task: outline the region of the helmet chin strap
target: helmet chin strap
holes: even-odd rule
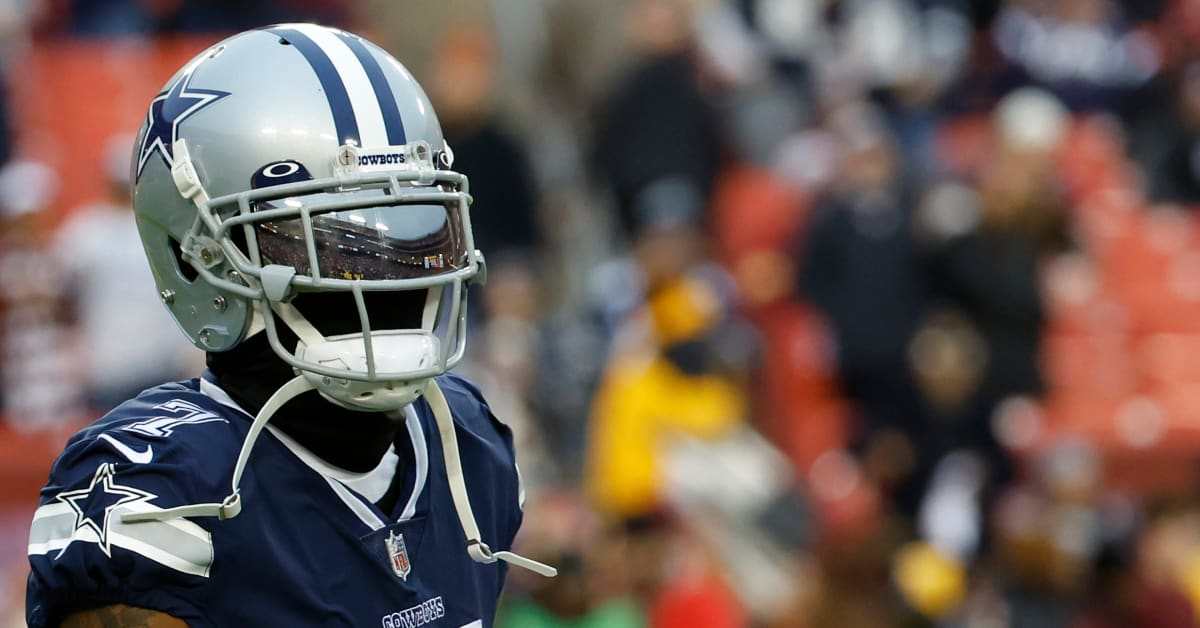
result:
[[[501,560],[548,577],[557,576],[557,570],[553,567],[509,551],[493,551],[482,539],[469,499],[463,474],[452,415],[443,393],[434,380],[430,379],[425,385],[424,394],[431,407],[439,432],[451,496],[466,539],[468,555],[476,562],[488,564]],[[221,520],[236,517],[242,510],[240,483],[254,445],[272,415],[290,399],[315,388],[312,382],[299,374],[274,393],[255,416],[239,452],[231,482],[231,493],[221,502],[185,505],[153,512],[122,513],[123,523],[193,517],[216,517]]]
[[[468,553],[475,562],[489,564],[501,560],[548,577],[557,576],[557,570],[553,567],[508,551],[494,551],[482,540],[467,493],[452,415],[445,397],[436,382],[431,377],[414,391],[413,399],[402,393],[394,398],[403,400],[401,408],[419,396],[424,396],[429,404],[435,419],[442,444],[445,467],[452,499],[466,539]],[[272,308],[300,340],[310,346],[316,346],[326,340],[295,307],[287,303],[272,302]],[[323,387],[316,378],[309,380],[311,387],[323,392]],[[324,394],[327,399],[339,404],[330,394]],[[429,307],[427,303],[425,319],[429,318]],[[408,388],[421,382],[408,382]],[[389,408],[392,414],[400,408]]]
[[[443,393],[435,381],[430,380],[426,386],[424,395],[432,410],[439,430],[450,491],[467,543],[467,550],[472,559],[480,563],[493,563],[498,559],[548,577],[557,576],[557,570],[553,567],[508,551],[493,551],[482,539],[470,503],[464,480],[452,415]]]

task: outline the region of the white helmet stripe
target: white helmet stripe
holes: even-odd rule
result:
[[[361,146],[366,147],[380,147],[389,145],[383,114],[368,76],[361,63],[348,45],[329,29],[311,24],[296,24],[289,26],[311,39],[326,55],[344,84],[358,126]]]

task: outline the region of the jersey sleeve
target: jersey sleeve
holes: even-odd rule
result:
[[[130,424],[89,427],[72,439],[53,467],[31,524],[28,551],[31,570],[27,585],[26,615],[29,626],[52,626],[73,611],[120,603],[161,611],[195,624],[205,624],[203,611],[195,601],[209,576],[214,556],[213,537],[204,518],[123,522],[123,515],[135,512],[153,512],[181,505],[219,501],[228,493],[232,461],[219,453],[202,457],[197,452],[237,450],[211,441],[229,437],[228,420],[223,426],[214,414],[212,425],[192,425],[177,431],[159,428],[158,433],[128,429]],[[151,421],[171,417],[151,416]]]

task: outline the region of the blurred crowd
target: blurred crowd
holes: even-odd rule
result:
[[[25,59],[66,44],[201,35],[196,47],[243,28],[286,20],[316,20],[363,32],[405,60],[430,93],[461,171],[470,176],[476,241],[489,258],[488,284],[474,294],[467,375],[481,384],[497,416],[513,426],[529,496],[520,548],[561,570],[553,581],[512,572],[498,624],[501,628],[909,627],[1184,627],[1200,623],[1200,222],[1200,3],[1192,0],[502,0],[317,2],[312,0],[0,0],[0,404],[7,431],[54,437],[163,377],[194,377],[204,362],[162,311],[137,241],[127,188],[131,128],[117,128],[91,171],[65,170],[20,123]],[[84,177],[104,182],[105,195],[62,207],[63,192]]]

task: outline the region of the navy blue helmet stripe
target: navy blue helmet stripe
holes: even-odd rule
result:
[[[351,50],[362,66],[375,93],[384,121],[389,145],[397,146],[406,144],[406,134],[398,105],[381,66],[376,58],[369,50],[361,39],[343,32],[338,32],[338,36]]]
[[[283,28],[270,28],[266,30],[284,39],[303,55],[313,69],[326,96],[334,121],[339,144],[343,144],[349,141],[358,146],[362,145],[358,125],[352,105],[344,83],[331,60],[321,48],[307,36],[295,29]]]

